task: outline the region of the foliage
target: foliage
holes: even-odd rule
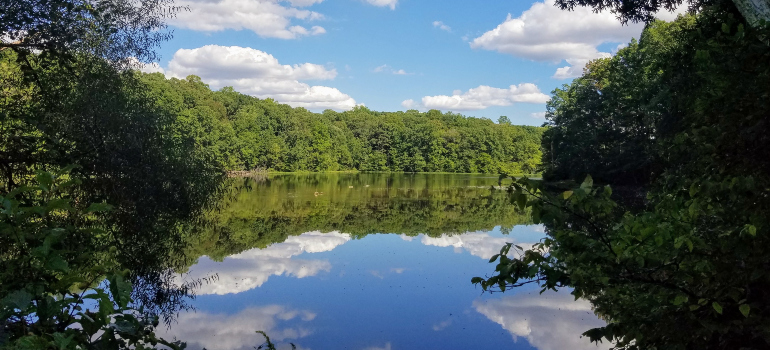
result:
[[[653,0],[633,1],[611,0],[557,0],[555,5],[564,10],[572,10],[578,6],[591,8],[597,12],[608,10],[616,14],[619,20],[625,24],[629,21],[636,22],[651,22],[659,11],[673,11],[679,6],[684,3],[688,3],[691,10],[696,10],[705,5],[708,5],[722,0]]]
[[[39,172],[33,185],[19,187],[7,194],[0,196],[0,243],[4,248],[0,258],[0,293],[3,297],[0,301],[0,348],[19,349],[152,349],[158,343],[177,350],[183,344],[168,342],[155,336],[152,330],[158,323],[157,317],[145,315],[131,304],[131,284],[122,272],[116,272],[117,265],[113,257],[116,248],[88,250],[82,248],[93,248],[107,232],[99,217],[112,208],[105,204],[87,204],[74,201],[69,192],[81,181],[70,176],[66,171],[62,173]]]
[[[303,108],[292,108],[269,99],[263,100],[238,93],[231,88],[213,92],[197,76],[190,76],[185,79],[167,79],[160,73],[142,75],[151,96],[167,113],[177,116],[179,134],[186,135],[184,142],[205,147],[218,164],[230,170],[321,171],[355,170],[364,171],[497,173],[502,172],[513,174],[537,172],[541,153],[539,147],[542,128],[510,125],[510,123],[496,124],[490,120],[464,117],[456,114],[433,111],[422,113],[415,111],[389,113],[372,111],[362,106],[342,113],[327,110],[320,114],[310,112]]]
[[[114,228],[109,237],[120,250],[124,265],[140,261],[147,265],[149,259],[165,259],[163,252],[176,243],[171,239],[179,224],[195,216],[217,191],[224,171],[210,161],[205,148],[180,142],[185,133],[169,134],[179,123],[173,115],[162,113],[145,94],[143,87],[136,79],[133,72],[120,72],[101,61],[84,58],[75,66],[57,66],[54,61],[36,67],[35,81],[26,81],[10,49],[0,52],[0,83],[7,87],[0,103],[0,188],[10,192],[38,171],[65,167],[69,164],[79,164],[73,171],[83,182],[71,193],[84,202],[107,202],[116,207],[102,219]],[[34,58],[32,64],[44,58]]]
[[[649,195],[656,205],[643,212],[633,214],[622,210],[610,198],[612,192],[609,186],[595,187],[589,176],[580,187],[558,194],[543,192],[541,183],[523,178],[511,186],[511,198],[521,206],[531,208],[534,222],[546,224],[549,236],[531,249],[509,258],[512,245],[507,245],[490,262],[498,260],[495,275],[487,279],[477,277],[472,280],[486,290],[493,288],[503,290],[531,283],[542,284],[542,290],[571,287],[573,296],[590,300],[596,313],[609,322],[606,327],[589,330],[585,334],[595,341],[605,338],[613,342],[616,348],[637,349],[711,349],[766,348],[770,342],[770,310],[766,302],[770,285],[767,255],[768,240],[766,219],[742,215],[712,199],[736,193],[749,196],[754,183],[747,179],[735,179],[691,191],[683,190],[675,194]]]
[[[572,288],[573,295],[591,300],[597,314],[608,321],[607,326],[584,333],[593,340],[610,339],[618,349],[764,349],[770,347],[770,310],[767,302],[770,289],[769,212],[770,156],[767,152],[770,73],[769,28],[748,26],[732,3],[705,8],[698,16],[684,16],[671,23],[657,21],[649,24],[639,41],[620,51],[615,58],[593,62],[584,76],[559,91],[548,116],[554,123],[543,140],[555,140],[557,154],[546,154],[546,176],[574,179],[594,170],[603,183],[628,184],[619,174],[643,172],[635,184],[647,191],[646,201],[639,207],[628,208],[618,203],[625,198],[613,193],[609,186],[594,186],[590,176],[579,187],[559,194],[539,183],[521,179],[511,187],[511,200],[532,210],[533,220],[546,225],[548,236],[540,245],[512,257],[510,244],[502,249],[494,276],[472,279],[486,289],[505,289],[527,283],[540,283],[544,289]],[[600,166],[582,167],[567,160],[585,156]],[[635,138],[628,130],[649,130],[649,136]],[[597,124],[581,124],[581,120],[597,120]]]
[[[21,60],[34,52],[44,57],[56,56],[60,58],[65,58],[73,54],[87,54],[106,59],[114,63],[130,63],[129,58],[138,59],[142,61],[153,61],[157,58],[154,49],[159,43],[168,39],[171,35],[166,29],[165,20],[173,16],[179,9],[172,6],[173,0],[142,0],[138,1],[122,0],[31,0],[27,1],[1,0],[0,7],[4,9],[0,13],[0,49],[11,48],[20,53]]]

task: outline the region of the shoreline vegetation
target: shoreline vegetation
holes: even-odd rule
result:
[[[543,182],[516,180],[509,193],[520,208],[531,210],[534,222],[545,225],[548,237],[525,252],[509,244],[490,260],[497,263],[493,276],[471,279],[485,290],[500,290],[535,283],[545,289],[568,291],[591,302],[593,311],[608,323],[582,333],[596,343],[607,341],[618,349],[769,349],[770,345],[770,151],[770,102],[770,22],[747,21],[740,9],[745,1],[689,2],[695,11],[668,22],[650,19],[640,37],[610,57],[589,61],[581,76],[554,91],[546,111],[547,129],[543,136]],[[599,10],[611,3],[620,19],[681,5],[680,1],[576,1]],[[564,7],[574,6],[575,1],[557,0]]]
[[[400,174],[409,175],[426,174],[449,175],[484,175],[492,177],[498,177],[500,174],[482,173],[443,172],[415,172],[393,171],[368,171],[350,170],[328,171],[297,171],[291,172],[283,171],[263,170],[231,170],[226,172],[227,176],[231,178],[260,176],[271,175],[299,175],[322,174]],[[542,173],[523,173],[521,174],[511,174],[506,176],[537,178],[542,178]]]

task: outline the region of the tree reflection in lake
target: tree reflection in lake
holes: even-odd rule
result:
[[[551,304],[529,305],[527,295],[482,294],[469,283],[470,277],[489,267],[487,261],[506,241],[525,246],[538,241],[544,234],[540,227],[530,226],[527,214],[517,212],[501,191],[490,190],[498,178],[466,175],[339,174],[335,175],[275,175],[262,182],[244,181],[221,211],[209,215],[212,226],[189,236],[188,255],[201,257],[186,270],[183,278],[196,279],[214,275],[219,277],[199,287],[195,313],[183,313],[165,335],[187,340],[191,349],[250,349],[262,339],[253,331],[264,330],[278,343],[296,343],[302,348],[324,349],[341,348],[359,349],[476,348],[483,346],[550,349],[561,340],[567,349],[587,344],[580,334],[600,322],[583,302],[572,302],[569,294],[553,296]],[[511,336],[526,340],[512,343]]]

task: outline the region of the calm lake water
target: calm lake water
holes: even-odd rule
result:
[[[517,212],[502,192],[489,189],[498,182],[495,176],[460,175],[316,174],[312,175],[279,175],[240,181],[218,212],[210,214],[214,224],[192,243],[187,256],[199,257],[180,278],[188,280],[216,276],[197,290],[197,298],[191,302],[196,310],[181,313],[164,336],[187,340],[189,349],[252,349],[264,340],[254,332],[262,329],[283,349],[293,343],[300,349],[467,349],[490,348],[554,350],[561,349],[598,349],[579,334],[601,324],[586,301],[577,301],[566,291],[540,295],[537,286],[489,295],[470,283],[470,278],[493,273],[494,265],[487,262],[507,241],[528,246],[545,236],[542,227],[529,224],[527,216]]]

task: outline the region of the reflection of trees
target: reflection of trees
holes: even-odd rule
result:
[[[411,176],[383,174],[327,174],[303,176],[276,176],[258,184],[247,179],[233,189],[232,195],[219,211],[210,215],[212,225],[189,237],[190,246],[186,255],[191,258],[206,255],[216,260],[253,248],[264,248],[274,243],[283,242],[289,237],[312,231],[330,232],[335,231],[348,233],[354,238],[361,238],[372,233],[399,233],[413,236],[422,233],[432,237],[448,234],[491,229],[498,225],[509,227],[530,222],[529,216],[515,210],[503,192],[489,190],[490,184],[496,183],[497,179],[464,176],[422,175]]]

